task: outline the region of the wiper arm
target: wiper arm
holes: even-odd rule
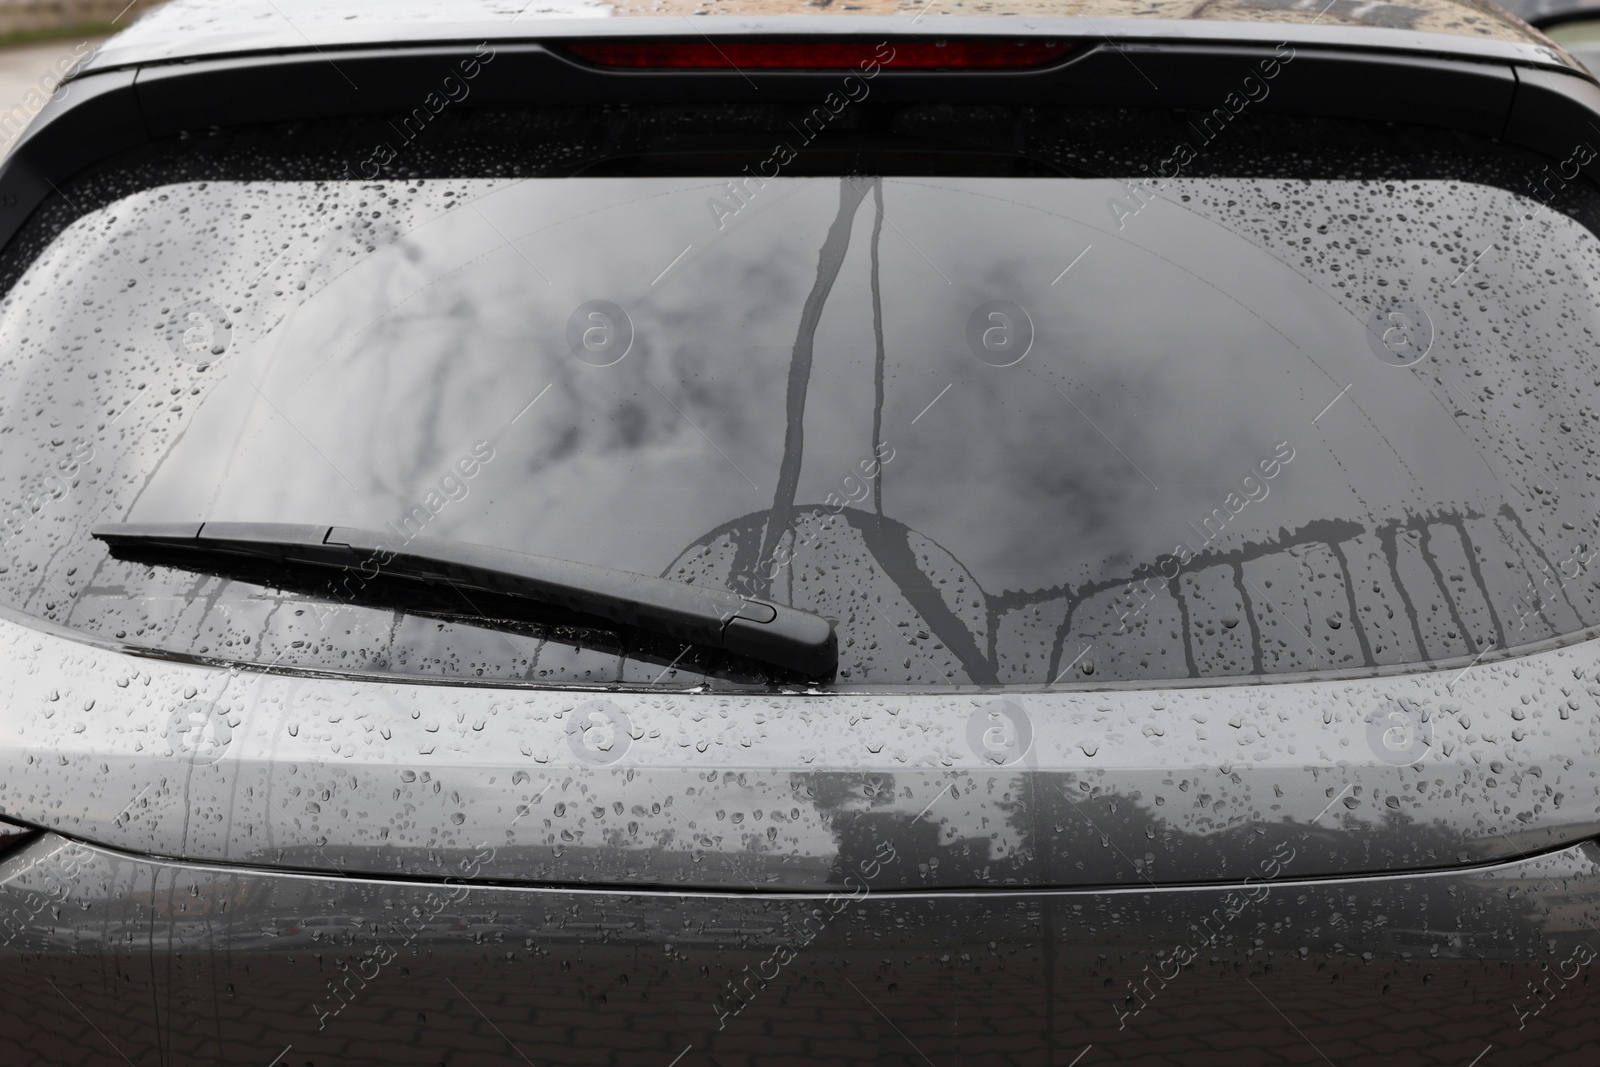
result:
[[[99,525],[90,532],[120,557],[159,556],[161,562],[191,570],[206,570],[231,560],[254,560],[293,570],[350,571],[362,583],[380,574],[551,605],[637,629],[716,648],[816,678],[832,676],[837,668],[837,641],[830,621],[813,613],[648,575],[483,546],[419,537],[392,548],[393,536],[365,529],[294,524],[221,522],[217,523],[124,523]]]

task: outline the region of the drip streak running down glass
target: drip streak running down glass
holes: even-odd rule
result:
[[[840,652],[834,686],[1049,686],[1368,672],[1548,640],[1600,623],[1591,575],[1549,583],[1552,563],[1594,551],[1600,500],[1580,472],[1598,443],[1593,282],[1546,288],[1540,278],[1600,279],[1596,196],[1577,184],[1548,206],[1515,191],[1532,158],[1506,146],[1418,130],[1380,139],[1358,124],[1251,114],[1158,192],[1138,176],[1185,136],[1178,118],[1049,108],[894,106],[867,100],[805,144],[784,107],[564,109],[441,117],[405,179],[347,180],[338,149],[377,132],[329,122],[219,134],[203,156],[162,141],[91,170],[40,211],[0,263],[0,389],[12,411],[50,396],[63,420],[9,422],[0,478],[19,486],[43,456],[95,455],[97,479],[11,529],[0,603],[107,639],[200,659],[478,681],[762,688],[788,679],[764,663],[579,616],[504,618],[460,589],[392,598],[377,562],[353,599],[280,573],[215,575],[108,557],[86,531],[106,523],[320,523],[428,537],[646,574],[793,607],[834,621]],[[752,177],[782,135],[797,147],[777,178]],[[135,283],[107,267],[110,247],[139,264]]]

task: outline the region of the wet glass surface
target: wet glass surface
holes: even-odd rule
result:
[[[763,685],[761,670],[657,640],[546,623],[487,625],[471,601],[418,613],[109,559],[87,529],[108,521],[270,521],[338,524],[474,542],[726,587],[836,619],[843,685],[1032,685],[1242,677],[1426,662],[1528,643],[1594,625],[1595,504],[1585,465],[1594,448],[1595,206],[1569,189],[1553,208],[1508,189],[1519,160],[1455,140],[1402,158],[1379,139],[1338,175],[1307,146],[1339,124],[1276,139],[1276,158],[1246,152],[1158,183],[1130,181],[1134,158],[1161,162],[1165,133],[1030,113],[1011,117],[1030,148],[1009,163],[923,155],[856,172],[850,158],[812,157],[808,173],[719,161],[648,166],[652,150],[602,152],[570,135],[575,169],[547,139],[519,176],[487,177],[472,145],[433,151],[412,180],[321,180],[253,163],[238,144],[203,166],[150,153],[84,180],[81,205],[38,223],[0,315],[9,560],[0,597],[18,609],[131,643],[217,659],[411,675],[575,683]],[[959,142],[983,122],[933,109],[892,117],[901,133]],[[638,120],[639,144],[660,142],[671,123]]]

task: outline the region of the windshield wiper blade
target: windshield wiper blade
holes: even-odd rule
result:
[[[122,557],[159,556],[162,563],[202,571],[230,561],[253,560],[290,570],[348,571],[359,587],[379,575],[454,587],[558,607],[632,628],[716,648],[815,678],[831,678],[837,668],[837,640],[830,620],[795,608],[749,599],[727,590],[710,589],[638,573],[440,539],[418,537],[393,548],[393,535],[357,528],[277,523],[121,523],[96,526],[90,533]]]

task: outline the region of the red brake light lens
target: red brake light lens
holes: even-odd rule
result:
[[[687,41],[581,41],[564,44],[566,52],[597,66],[632,69],[720,69],[832,71],[870,67],[874,63],[894,70],[1015,69],[1043,66],[1057,60],[1075,48],[1074,42],[1033,39],[896,40],[884,43],[858,40],[772,42],[732,39]]]

